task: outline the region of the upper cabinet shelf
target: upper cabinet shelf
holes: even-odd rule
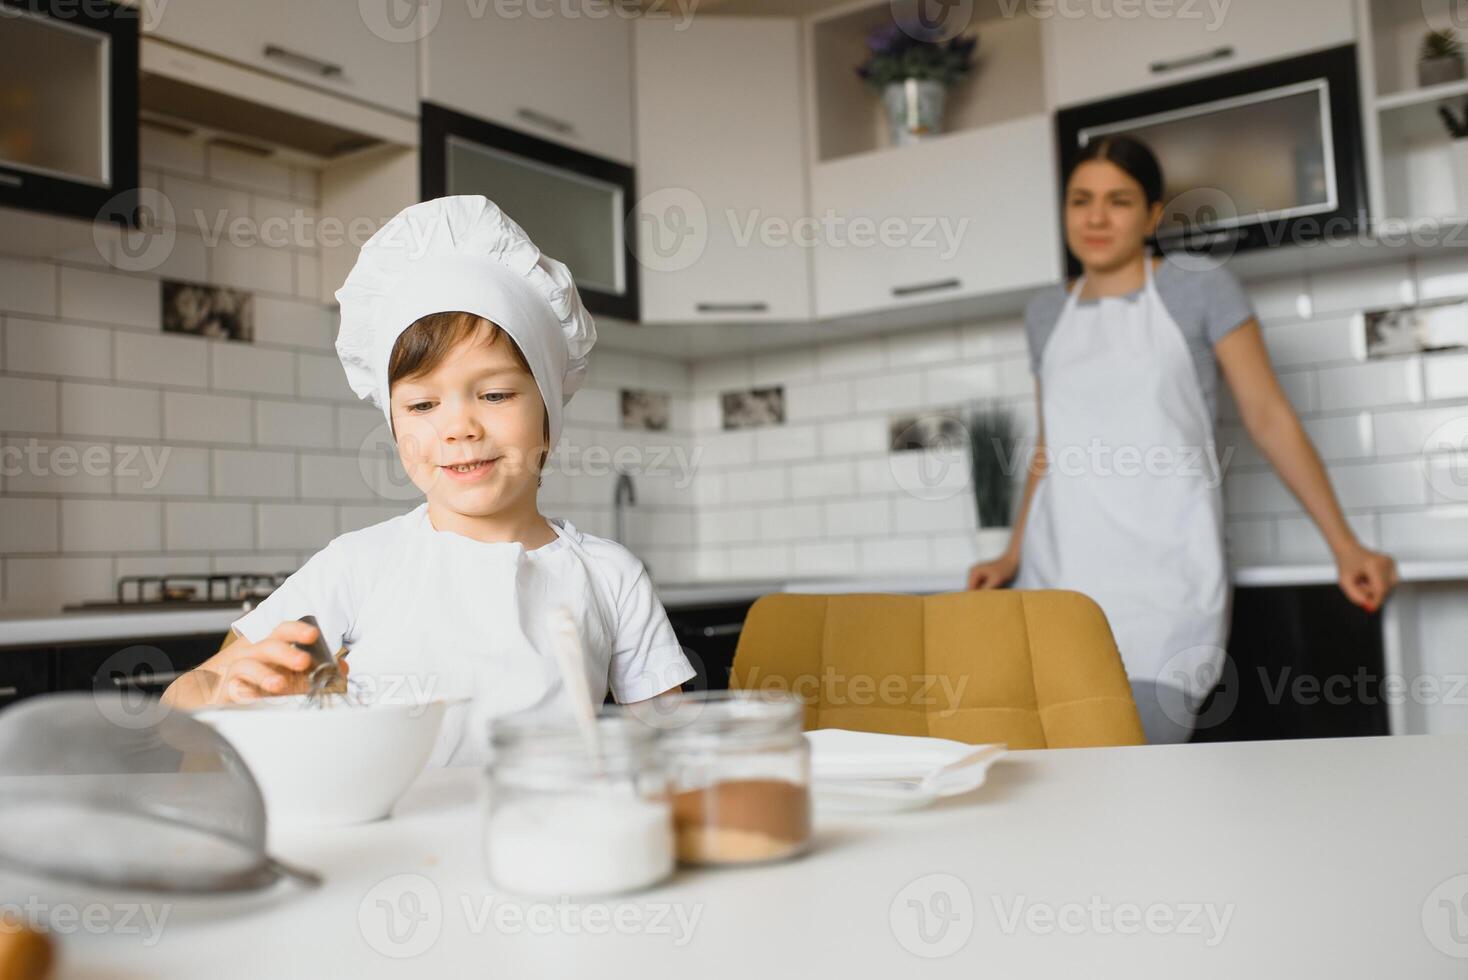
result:
[[[854,155],[891,149],[881,96],[856,75],[855,68],[866,59],[869,32],[894,25],[891,0],[863,1],[808,20],[808,39],[814,136],[812,150],[815,163],[826,163]],[[944,132],[961,132],[1041,113],[1046,110],[1040,28],[1037,20],[1024,14],[1003,17],[1003,10],[1014,5],[992,0],[976,0],[969,27],[961,33],[978,36],[975,70],[948,91]]]

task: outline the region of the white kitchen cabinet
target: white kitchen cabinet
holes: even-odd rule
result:
[[[510,4],[501,12],[495,4],[443,3],[439,20],[425,41],[425,99],[475,117],[625,164],[633,163],[632,108],[632,20],[622,13],[627,7],[616,4]]]
[[[1158,4],[1156,14],[1142,0],[1096,0],[1083,4],[1060,4],[1044,21],[1047,63],[1053,104],[1060,106],[1079,104],[1352,42],[1356,35],[1352,0],[1232,0],[1228,3],[1209,2]]]
[[[705,18],[693,30],[680,30],[671,18],[645,18],[635,28],[638,180],[642,200],[636,217],[641,276],[641,320],[647,322],[807,320],[810,316],[810,246],[794,240],[799,228],[809,229],[801,101],[800,24],[792,18]]]
[[[188,0],[159,7],[159,14],[142,18],[145,33],[253,68],[411,116],[418,113],[417,44],[413,30],[395,30],[385,22],[371,28],[355,0],[250,0]]]
[[[813,212],[831,225],[814,254],[815,306],[819,318],[840,317],[1025,289],[1056,281],[1060,275],[1056,181],[1050,119],[1040,115],[950,134],[903,148],[849,156],[816,165],[812,175]]]

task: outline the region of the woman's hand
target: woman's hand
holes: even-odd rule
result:
[[[1016,556],[1007,553],[996,559],[973,565],[969,570],[967,588],[971,590],[999,588],[1010,582],[1017,573],[1019,562]]]
[[[190,709],[207,706],[247,702],[268,696],[308,693],[308,670],[312,661],[310,654],[296,645],[314,643],[318,629],[300,621],[292,620],[280,623],[268,637],[257,643],[249,643],[239,639],[226,644],[219,652],[173,683],[164,694],[164,701],[178,707]],[[348,670],[345,659],[338,655],[338,665],[344,677]]]
[[[1336,555],[1339,587],[1353,603],[1370,612],[1377,611],[1398,580],[1395,561],[1389,556],[1369,549],[1359,544],[1355,544]]]

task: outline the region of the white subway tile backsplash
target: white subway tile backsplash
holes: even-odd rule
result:
[[[9,497],[0,499],[0,555],[41,552],[55,552],[58,548],[60,522],[58,502],[54,499],[40,498]]]
[[[730,578],[752,578],[783,577],[791,573],[791,547],[781,544],[731,546],[727,549],[726,568]]]
[[[777,350],[753,355],[751,365],[751,374],[760,386],[775,384],[787,385],[791,383],[813,380],[816,375],[815,366],[816,358],[814,350],[809,348]]]
[[[209,266],[210,280],[215,283],[251,292],[267,292],[293,296],[295,287],[294,253],[286,249],[269,247],[258,242],[244,241],[238,242],[226,237],[219,240],[209,252]]]
[[[1447,254],[1419,257],[1416,261],[1416,278],[1419,301],[1429,302],[1468,296],[1468,267],[1458,249],[1448,249]]]
[[[881,338],[869,338],[842,342],[818,347],[818,376],[825,378],[830,378],[879,372],[886,366],[884,345]]]
[[[206,496],[210,493],[209,451],[203,448],[153,445],[131,446],[118,445],[115,456],[114,491],[121,495]]]
[[[204,442],[229,443],[250,443],[253,439],[251,400],[235,396],[166,391],[162,393],[164,436],[169,439]]]
[[[256,342],[310,348],[329,352],[333,351],[337,317],[327,308],[319,304],[257,294],[254,298],[254,334]]]
[[[372,505],[341,505],[337,507],[337,533],[340,534],[377,524],[411,511],[420,502],[416,500]],[[582,530],[592,531],[591,527],[586,527]]]
[[[117,380],[203,388],[208,387],[208,342],[200,338],[181,335],[124,331],[114,331]]]
[[[791,548],[791,573],[797,576],[848,576],[857,567],[858,553],[856,540],[819,542],[802,542]]]
[[[726,486],[726,497],[731,504],[744,504],[783,501],[790,497],[788,486],[791,476],[790,468],[782,465],[768,465],[757,467],[745,467],[739,473],[737,479],[730,479]]]
[[[818,454],[818,429],[812,425],[780,425],[754,429],[756,460],[761,463],[781,461],[813,460]]]
[[[1306,284],[1302,276],[1290,275],[1262,281],[1252,281],[1244,284],[1245,293],[1261,324],[1268,325],[1300,317],[1300,298],[1308,294]]]
[[[348,384],[345,372],[338,358],[333,356],[303,353],[298,353],[296,357],[299,380],[299,394],[304,397],[325,398],[348,402],[358,402],[358,397]]]
[[[1468,397],[1468,355],[1448,355],[1438,354],[1422,358],[1426,395],[1431,400]]]
[[[1365,411],[1349,415],[1328,416],[1305,420],[1302,424],[1307,434],[1322,458],[1328,461],[1362,459],[1380,451],[1373,448],[1373,429],[1371,415]]]
[[[891,505],[886,498],[857,498],[845,500],[833,500],[824,504],[824,525],[827,535],[833,538],[857,538],[872,535],[885,535],[892,530]]]
[[[1262,333],[1272,362],[1276,367],[1306,364],[1320,364],[1338,361],[1363,360],[1365,355],[1364,334],[1355,322],[1353,313],[1328,318],[1291,322],[1266,328]]]
[[[1468,432],[1468,404],[1376,412],[1373,416],[1375,451],[1384,456],[1415,454],[1438,451],[1446,446],[1459,447]]]
[[[1362,364],[1323,368],[1316,371],[1319,390],[1319,410],[1326,411],[1365,408],[1419,402],[1424,399],[1420,358],[1411,357],[1368,362]]]
[[[8,612],[34,612],[57,613],[64,604],[111,596],[114,590],[113,561],[110,557],[7,557],[4,561],[5,607]]]
[[[112,492],[112,472],[115,466],[114,448],[104,443],[51,440],[17,436],[5,439],[3,453],[4,489],[6,493],[38,493],[75,495],[108,494]]]
[[[85,499],[62,501],[61,522],[62,533],[61,550],[68,552],[156,552],[162,550],[162,503],[148,501]]]
[[[1309,285],[1314,315],[1343,312],[1353,313],[1365,308],[1390,307],[1412,302],[1415,295],[1415,281],[1405,259],[1399,259],[1363,268],[1346,269],[1312,273]]]
[[[211,387],[217,390],[260,393],[289,396],[295,394],[295,355],[288,351],[255,347],[249,344],[231,341],[210,341],[210,373]]]
[[[889,423],[885,418],[870,416],[842,421],[824,423],[820,429],[820,450],[822,455],[827,457],[857,455],[871,455],[885,453],[890,445]]]
[[[924,381],[928,406],[958,405],[979,399],[996,395],[1001,389],[999,361],[951,364],[930,369],[926,373]]]
[[[1346,510],[1419,505],[1427,502],[1428,488],[1424,463],[1420,458],[1402,461],[1376,462],[1334,465],[1329,468],[1330,478],[1342,505]]]
[[[1277,547],[1273,561],[1285,563],[1333,563],[1334,559],[1324,539],[1316,525],[1306,517],[1290,517],[1280,519],[1277,523]],[[1347,519],[1359,539],[1368,547],[1377,547],[1377,533],[1374,515],[1348,515]]]
[[[1424,510],[1384,512],[1378,516],[1380,531],[1379,546],[1397,559],[1430,558],[1448,558],[1461,559],[1468,550],[1468,504],[1457,504]]]
[[[769,541],[818,538],[822,536],[822,507],[816,503],[801,503],[759,508],[757,516],[758,538]]]
[[[894,531],[898,534],[913,534],[973,530],[977,525],[974,497],[971,493],[964,491],[951,496],[934,499],[924,499],[903,494],[893,499]]]
[[[1224,493],[1226,512],[1230,515],[1295,513],[1300,509],[1292,494],[1273,471],[1245,472],[1236,470],[1227,474],[1224,483]]]
[[[149,168],[183,174],[203,175],[205,169],[203,143],[146,123],[139,125],[139,154],[142,165]]]
[[[276,451],[215,449],[212,453],[213,489],[215,497],[246,498],[293,498],[297,496],[296,457],[293,453]]]
[[[750,356],[741,354],[717,359],[695,362],[691,374],[690,383],[694,393],[720,393],[726,391],[752,387],[753,375]]]
[[[790,496],[793,500],[802,500],[835,497],[848,497],[857,493],[856,466],[850,461],[833,461],[832,462],[798,463],[789,467]],[[738,483],[739,479],[731,479],[731,484]]]
[[[577,393],[565,407],[564,418],[568,423],[579,423],[607,428],[620,427],[621,414],[620,392],[616,390],[587,387]]]
[[[0,378],[0,431],[38,433],[55,433],[59,428],[58,383],[54,381],[6,376]]]
[[[325,546],[337,533],[337,512],[334,506],[326,504],[282,503],[262,503],[258,506],[258,546],[263,549],[293,549],[313,552]]]
[[[338,444],[338,448],[356,450],[360,449],[369,439],[390,441],[390,434],[386,417],[378,408],[335,406]]]
[[[334,406],[309,403],[257,399],[254,404],[256,441],[262,445],[290,446],[308,448],[330,448],[336,445],[336,415]]]
[[[1225,528],[1226,547],[1231,565],[1238,566],[1261,564],[1276,561],[1275,550],[1275,523],[1272,519],[1228,521]]]
[[[910,411],[922,408],[924,404],[922,384],[923,372],[919,369],[907,369],[899,371],[884,372],[881,376],[858,385],[855,390],[857,410],[865,414]]]
[[[0,256],[0,311],[12,313],[55,316],[58,311],[58,266],[48,263],[36,262]]]
[[[959,356],[959,332],[957,326],[893,334],[886,338],[886,360],[889,367],[898,368],[937,363],[951,362]]]
[[[167,551],[248,550],[254,546],[254,504],[242,502],[205,502],[169,501],[164,504],[164,544]]]
[[[704,465],[716,468],[723,468],[747,465],[754,462],[755,455],[753,430],[738,430],[707,433],[694,439],[694,445],[703,450],[702,458]]]
[[[174,226],[205,243],[213,244],[225,239],[240,222],[249,220],[250,197],[246,192],[175,174],[164,174],[161,178],[161,192],[171,207]],[[169,217],[165,213],[160,219],[166,222]]]
[[[64,434],[154,439],[161,437],[161,404],[159,391],[147,388],[121,387],[64,381],[61,385],[61,429]]]
[[[60,315],[67,320],[91,321],[156,329],[161,325],[161,288],[157,279],[61,265],[60,270]]]
[[[965,360],[979,359],[1010,354],[1028,354],[1028,340],[1022,317],[1017,319],[989,320],[966,324],[960,328],[959,357]]]
[[[931,572],[933,568],[929,537],[924,536],[870,537],[859,542],[859,558],[860,568],[863,573],[879,576],[891,574],[924,573]]]
[[[811,420],[843,417],[849,415],[853,409],[853,382],[845,380],[805,382],[788,385],[785,391],[787,420],[793,423]],[[702,416],[696,412],[694,419],[696,426],[702,420]]]
[[[53,321],[44,321],[12,316],[6,318],[4,341],[4,363],[6,370],[15,372],[101,379],[111,377],[112,330]]]

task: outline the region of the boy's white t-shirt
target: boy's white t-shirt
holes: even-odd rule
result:
[[[281,622],[314,614],[332,651],[348,646],[351,682],[370,700],[465,699],[450,706],[429,764],[474,764],[488,758],[488,720],[507,711],[536,710],[570,713],[554,657],[553,610],[564,606],[578,625],[591,693],[598,705],[609,690],[620,703],[642,700],[684,683],[695,675],[640,560],[619,543],[579,531],[565,519],[549,519],[557,539],[529,552],[517,542],[482,542],[432,527],[425,503],[407,514],[337,537],[232,627],[249,642],[261,641]]]

